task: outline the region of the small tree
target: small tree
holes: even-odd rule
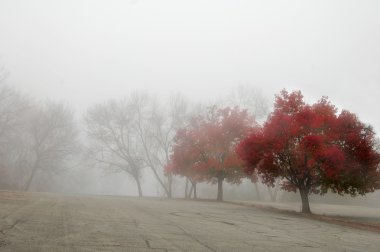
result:
[[[375,149],[375,135],[371,127],[359,121],[355,115],[345,110],[338,114],[336,109],[325,97],[312,105],[305,104],[301,92],[288,93],[284,89],[276,98],[274,109],[262,128],[254,131],[240,143],[237,149],[239,155],[246,163],[246,172],[250,174],[257,171],[265,183],[273,186],[276,178],[285,179],[281,186],[288,191],[299,190],[302,202],[302,212],[310,213],[308,197],[309,193],[317,193],[324,194],[329,190],[340,194],[363,195],[374,190],[379,186],[380,176],[377,170],[380,159]]]
[[[26,141],[25,133],[26,131],[25,126],[28,122],[29,115],[31,111],[31,102],[29,99],[13,89],[0,83],[0,159],[2,175],[0,179],[0,187],[10,189],[19,189],[23,180],[19,177],[23,177],[25,167],[21,167],[23,157],[23,153],[25,153]]]
[[[173,152],[168,163],[165,168],[165,173],[169,175],[178,175],[186,177],[186,182],[190,181],[191,185],[191,189],[190,191],[194,192],[194,198],[196,198],[196,183],[203,181],[201,174],[197,172],[195,168],[197,163],[201,162],[201,156],[199,150],[195,144],[196,139],[195,138],[194,131],[184,128],[177,131],[172,148]],[[187,186],[185,192],[185,197],[192,196],[187,194]]]
[[[102,167],[113,172],[125,172],[135,180],[138,191],[138,195],[142,197],[141,179],[142,171],[144,167],[143,160],[143,156],[140,145],[140,140],[134,128],[135,115],[130,100],[124,99],[117,101],[112,100],[107,103],[96,105],[89,109],[85,117],[86,130],[90,140],[89,145],[89,154],[90,158],[96,161]]]
[[[5,152],[7,152],[14,141],[14,138],[19,138],[20,136],[21,129],[27,122],[28,114],[31,113],[31,109],[32,105],[29,99],[13,89],[5,85],[0,84],[0,156]],[[5,154],[8,155],[9,153]]]
[[[196,178],[199,180],[206,180],[212,183],[218,183],[218,189],[217,200],[223,200],[223,181],[226,180],[230,183],[240,183],[244,175],[242,171],[242,163],[235,152],[236,144],[247,134],[248,130],[253,124],[253,120],[245,110],[241,110],[237,107],[220,109],[212,107],[206,117],[202,117],[194,118],[191,124],[188,128],[178,132],[173,149],[172,162],[169,167],[180,174],[189,178]]]
[[[39,171],[48,173],[61,171],[63,169],[67,168],[67,165],[70,161],[70,157],[78,153],[78,143],[77,141],[78,133],[73,113],[68,107],[60,103],[48,102],[41,106],[36,106],[34,110],[31,113],[29,121],[26,127],[27,129],[23,143],[25,145],[26,153],[24,156],[25,162],[29,168],[29,175],[25,184],[25,190],[29,190],[32,182],[37,172]]]

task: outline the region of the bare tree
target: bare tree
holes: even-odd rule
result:
[[[142,149],[144,162],[146,166],[150,168],[161,187],[164,191],[167,197],[172,197],[172,189],[173,179],[171,175],[165,175],[163,171],[165,166],[169,161],[172,143],[174,137],[177,129],[183,126],[186,122],[188,115],[188,103],[184,97],[178,94],[170,96],[167,103],[160,103],[153,97],[147,93],[134,93],[131,97],[132,106],[135,116],[134,127],[139,138]]]
[[[2,188],[15,189],[19,187],[20,176],[22,177],[21,161],[20,157],[24,154],[23,148],[26,146],[22,142],[23,138],[22,137],[30,108],[31,103],[29,99],[13,89],[5,85],[0,84],[0,153],[1,173],[2,173],[0,185]]]
[[[186,123],[187,117],[188,104],[185,98],[178,94],[170,96],[166,103],[161,103],[153,96],[145,92],[135,92],[123,100],[117,101],[111,101],[105,104],[95,106],[89,110],[85,117],[87,133],[90,139],[89,154],[93,160],[107,170],[113,172],[120,171],[124,171],[135,179],[139,192],[142,196],[140,179],[141,181],[142,170],[146,167],[152,172],[158,183],[159,188],[163,190],[166,196],[172,197],[172,190],[173,178],[169,175],[164,174],[164,168],[168,162],[170,156],[172,141],[178,128],[182,127]]]
[[[9,143],[11,138],[18,134],[21,126],[25,123],[26,116],[31,107],[29,99],[13,89],[5,85],[0,87],[0,153],[5,149],[9,147]]]
[[[139,197],[142,197],[141,179],[142,171],[144,167],[140,145],[140,140],[137,135],[134,125],[136,115],[133,110],[130,100],[125,99],[118,101],[109,101],[108,103],[97,105],[90,109],[85,116],[86,131],[90,139],[89,148],[89,157],[94,160],[104,168],[113,172],[125,172],[135,180],[138,190]]]
[[[40,106],[35,107],[30,116],[28,125],[26,127],[25,137],[22,142],[25,146],[25,151],[23,155],[25,164],[28,165],[29,173],[25,185],[25,190],[29,190],[32,182],[37,172],[43,172],[48,173],[61,171],[67,167],[67,165],[70,161],[70,157],[78,152],[77,131],[73,113],[68,107],[60,103],[48,102]]]
[[[186,99],[180,94],[169,96],[168,103],[161,105],[160,110],[155,109],[152,117],[151,124],[153,128],[152,132],[153,136],[152,142],[156,142],[158,149],[157,147],[155,158],[159,167],[163,169],[165,165],[169,162],[171,150],[173,139],[178,129],[184,126],[188,119],[188,103]],[[167,174],[167,182],[166,186],[167,190],[167,196],[172,197],[173,178],[171,174]]]
[[[140,147],[143,155],[142,158],[145,166],[147,166],[152,171],[154,175],[161,187],[165,192],[165,193],[169,198],[171,196],[163,176],[163,172],[159,151],[160,148],[159,145],[155,139],[155,131],[151,124],[155,119],[156,114],[159,109],[157,100],[153,97],[147,93],[139,92],[141,93],[136,92],[130,96],[131,108],[134,115],[133,126],[135,133],[138,138]]]

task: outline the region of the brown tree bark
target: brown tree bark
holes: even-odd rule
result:
[[[223,201],[223,183],[224,177],[220,176],[218,178],[218,186],[217,201]]]
[[[193,194],[194,192],[193,196],[195,200],[197,197],[197,191],[196,186],[196,182],[194,182],[193,185]]]
[[[141,185],[140,180],[137,178],[135,178],[136,184],[137,184],[138,192],[139,197],[143,197]]]
[[[187,198],[188,198],[188,188],[189,180],[190,179],[186,178],[185,190],[184,197]]]
[[[309,190],[305,189],[299,189],[302,203],[302,213],[306,213],[310,214],[311,213],[310,208],[308,196],[309,192]]]

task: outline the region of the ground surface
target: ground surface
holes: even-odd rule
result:
[[[365,222],[380,225],[380,208],[376,207],[372,207],[353,205],[326,204],[315,203],[310,203],[311,209],[314,214],[324,215],[333,217],[346,218],[353,220]],[[279,203],[271,202],[249,201],[234,201],[237,203],[243,203],[247,205],[258,206],[271,207],[284,210],[299,212],[301,211],[301,203]]]
[[[380,208],[376,207],[372,207],[355,205],[324,204],[317,203],[311,203],[310,206],[315,218],[320,217],[330,217],[326,220],[332,219],[341,223],[342,224],[346,223],[352,226],[357,226],[358,228],[362,228],[370,230],[376,230],[380,233]],[[253,206],[261,208],[271,208],[281,210],[294,212],[299,213],[301,210],[301,203],[292,203],[288,202],[284,203],[273,202],[251,201],[233,201],[234,203],[241,204],[248,206]]]
[[[380,251],[380,233],[364,231],[290,215],[261,210],[256,208],[223,203],[175,200],[143,199],[128,197],[94,196],[67,196],[51,194],[0,192],[0,251]]]

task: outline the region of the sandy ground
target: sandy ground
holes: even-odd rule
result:
[[[233,204],[211,202],[155,199],[151,198],[143,199],[128,197],[104,196],[70,196],[35,193],[0,192],[0,251],[380,251],[380,234],[290,215],[272,212],[256,208]]]

